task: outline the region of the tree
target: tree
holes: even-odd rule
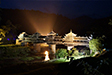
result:
[[[11,31],[15,32],[14,29],[15,31],[17,27],[15,25],[14,26],[10,20],[7,20],[6,24],[1,26],[1,27],[6,33],[10,33],[8,32]]]
[[[112,25],[112,20],[110,18],[110,22],[107,24]]]
[[[75,48],[74,48],[68,52],[71,54],[69,55],[74,56],[79,56],[79,51]]]
[[[2,38],[3,39],[6,35],[8,33],[10,33],[8,32],[15,29],[15,27],[11,22],[9,19],[6,23],[6,25],[2,25],[0,29],[0,38]]]
[[[79,56],[79,52],[80,51],[76,50],[74,51],[72,56]]]
[[[4,27],[0,28],[0,41],[3,39],[10,30],[7,26],[2,26]]]
[[[107,23],[111,26],[109,26],[110,28],[110,32],[112,35],[112,20],[111,18],[109,23]]]
[[[95,38],[97,39],[92,39],[89,43],[89,48],[93,51],[91,52],[96,52],[97,51],[101,52],[101,51],[103,48],[103,46],[100,38]]]
[[[2,11],[0,7],[0,22],[1,20],[1,11]]]
[[[0,36],[1,38],[5,37],[6,32],[2,29],[0,29]]]
[[[0,21],[1,19],[1,11],[2,11],[0,7]],[[0,4],[1,4],[1,0],[0,0]]]
[[[56,53],[55,52],[56,57],[63,58],[68,55],[67,51],[68,50],[64,49],[60,48],[62,49],[58,49]]]
[[[6,33],[9,33],[10,29],[11,30],[10,26],[6,25],[7,26],[3,25],[1,29],[0,27],[0,35],[2,38],[5,37]]]

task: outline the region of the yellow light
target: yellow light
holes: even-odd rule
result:
[[[48,51],[45,51],[46,57],[45,55],[45,60],[43,61],[47,61],[50,60],[48,53],[49,55]]]
[[[26,17],[27,19],[26,20],[28,21],[29,25],[27,27],[28,29],[32,28],[30,31],[30,32],[35,33],[37,32],[44,36],[45,36],[52,31],[56,21],[57,17],[57,15],[53,15],[47,16],[49,14],[44,15],[46,14],[42,15],[41,15],[37,17],[34,15],[28,12],[23,12],[23,13]],[[48,17],[45,17],[46,16]]]

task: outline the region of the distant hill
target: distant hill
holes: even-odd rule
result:
[[[5,25],[6,21],[9,20],[15,25],[17,24],[22,26],[22,28],[20,28],[20,31],[24,31],[30,34],[32,34],[36,32],[39,32],[43,34],[46,34],[53,30],[60,35],[64,35],[68,33],[72,28],[73,32],[79,35],[86,35],[84,34],[88,35],[92,33],[92,34],[103,35],[107,35],[107,34],[109,35],[110,30],[110,26],[108,25],[109,19],[112,19],[112,16],[106,18],[98,19],[94,19],[87,16],[84,16],[78,17],[74,19],[70,19],[61,15],[56,14],[52,14],[44,13],[40,11],[31,10],[27,10],[11,9],[2,9],[2,25]]]

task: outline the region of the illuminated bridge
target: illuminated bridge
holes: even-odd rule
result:
[[[75,46],[84,46],[89,47],[89,42],[92,38],[92,34],[90,37],[85,37],[81,36],[83,37],[77,36],[77,34],[72,33],[72,31],[69,32],[71,33],[65,34],[64,38],[61,38],[63,37],[58,35],[53,31],[52,31],[48,34],[46,35],[48,36],[41,36],[41,34],[40,33],[36,33],[32,35],[29,35],[24,32],[19,35],[18,38],[17,40],[16,38],[16,44],[22,44],[20,45],[25,44],[29,43],[27,42],[36,43],[47,43],[51,48],[54,53],[55,53],[56,49],[56,45],[61,44],[67,46],[68,51],[69,50]]]

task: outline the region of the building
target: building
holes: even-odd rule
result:
[[[41,36],[41,34],[40,33],[36,33],[32,35],[29,35],[29,37],[22,36],[24,37],[18,39],[19,42],[20,40],[20,43],[19,44],[28,42],[37,43],[47,43],[51,48],[52,49],[53,49],[54,54],[56,51],[56,45],[61,44],[67,46],[68,51],[69,50],[73,48],[75,46],[84,46],[89,47],[89,42],[92,38],[92,36],[87,37],[81,36],[77,36],[77,34],[74,34],[71,29],[70,31],[67,35],[66,33],[63,39],[62,36],[56,35],[58,34],[53,31],[51,31],[51,32],[46,35],[48,36]],[[23,39],[21,42],[20,39]]]

